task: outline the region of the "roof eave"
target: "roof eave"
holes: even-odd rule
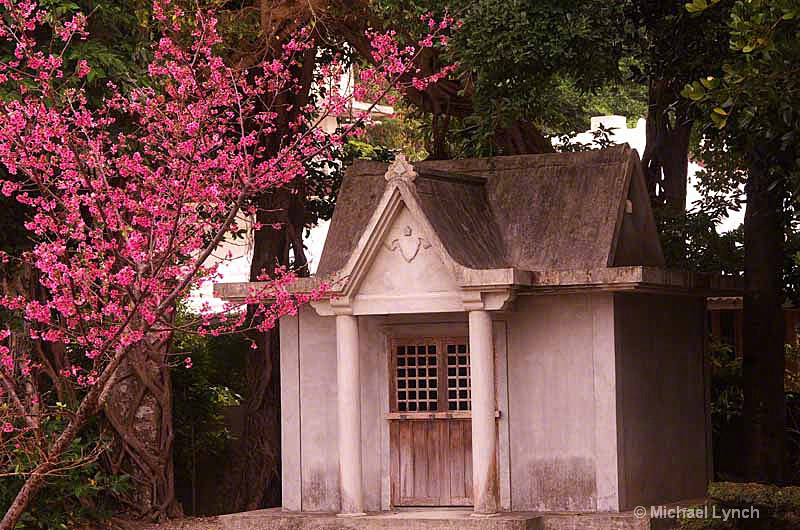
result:
[[[744,292],[743,280],[738,277],[716,273],[703,273],[673,270],[659,267],[643,266],[627,266],[572,270],[531,271],[531,283],[519,294],[547,294],[558,292],[587,291],[585,290],[622,292],[629,291],[657,294],[673,294],[703,297],[718,296],[733,296],[740,295]]]
[[[656,267],[628,266],[570,270],[529,271],[512,268],[478,270],[465,268],[458,284],[466,291],[490,291],[502,289],[511,289],[522,295],[534,295],[594,291],[682,295],[702,297],[741,296],[745,289],[741,278],[717,273],[701,273],[672,270]],[[336,275],[324,277],[314,276],[306,278],[299,278],[286,287],[289,292],[303,294],[322,291],[322,298],[341,295],[346,287],[345,282],[336,280]],[[265,282],[237,282],[233,283],[218,283],[214,285],[214,296],[231,302],[242,302],[265,287]],[[262,297],[271,298],[268,293],[261,293]]]

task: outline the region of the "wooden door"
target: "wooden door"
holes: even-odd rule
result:
[[[468,342],[466,338],[424,338],[392,340],[390,404],[391,486],[392,504],[396,506],[471,506],[472,502],[471,404]]]

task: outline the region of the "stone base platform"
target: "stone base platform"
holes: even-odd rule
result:
[[[512,512],[486,518],[470,517],[470,510],[448,508],[410,509],[373,513],[358,517],[338,517],[333,514],[288,512],[275,508],[219,516],[220,530],[651,530],[651,524],[647,517],[643,518],[636,517],[633,512],[609,513],[554,513]]]

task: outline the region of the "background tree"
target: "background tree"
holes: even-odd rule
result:
[[[653,205],[661,216],[681,218],[686,209],[687,169],[694,118],[694,108],[679,94],[685,84],[709,73],[709,67],[718,71],[727,48],[723,21],[726,14],[724,8],[703,17],[693,16],[684,9],[685,1],[646,1],[630,2],[625,6],[625,22],[624,27],[626,54],[633,62],[633,78],[647,89],[647,113],[646,144],[642,160]]]
[[[800,174],[800,153],[797,142],[800,125],[800,81],[797,58],[800,53],[800,5],[790,0],[771,1],[738,1],[733,4],[728,22],[731,53],[719,76],[709,75],[686,86],[684,94],[706,110],[705,119],[709,137],[717,139],[735,162],[738,173],[729,171],[730,165],[718,168],[720,176],[738,184],[743,176],[747,204],[744,225],[744,270],[746,286],[744,301],[744,411],[748,479],[760,481],[780,482],[783,478],[786,416],[784,385],[785,360],[783,338],[784,266],[787,229],[794,214]],[[698,12],[709,10],[709,3],[696,1],[686,5],[689,11]]]

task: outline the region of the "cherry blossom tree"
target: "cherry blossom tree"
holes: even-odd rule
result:
[[[30,251],[0,257],[6,266],[26,267],[36,275],[37,291],[10,290],[0,293],[0,306],[22,323],[14,330],[11,321],[0,324],[0,474],[22,474],[25,481],[0,523],[0,530],[11,529],[50,476],[94,458],[105,449],[100,441],[93,450],[76,458],[65,456],[82,429],[103,411],[125,362],[157,352],[162,363],[191,365],[191,359],[171,359],[162,355],[174,327],[175,305],[202,281],[216,276],[216,265],[208,265],[210,256],[227,235],[238,231],[236,215],[250,212],[250,198],[304,177],[308,161],[332,156],[332,150],[360,131],[370,112],[331,135],[316,126],[327,116],[350,110],[349,97],[378,101],[407,84],[419,90],[449,74],[449,70],[422,77],[413,65],[420,49],[433,46],[452,21],[431,24],[432,34],[416,47],[398,47],[392,34],[369,33],[375,66],[360,73],[367,84],[346,95],[335,89],[346,65],[336,59],[314,74],[319,97],[291,123],[291,132],[274,147],[278,96],[297,90],[297,61],[315,45],[303,29],[285,43],[281,57],[245,67],[230,66],[216,51],[220,42],[213,11],[187,12],[165,0],[153,5],[154,22],[163,32],[153,51],[149,82],[123,90],[111,84],[101,109],[88,106],[84,82],[92,67],[84,61],[68,62],[70,44],[87,36],[83,15],[57,22],[32,0],[0,0],[0,36],[13,50],[13,59],[0,63],[0,86],[13,96],[0,103],[0,160],[7,174],[0,178],[0,191],[26,207],[25,229],[31,242]],[[312,296],[291,293],[291,270],[263,271],[268,284],[243,302],[252,308],[247,313],[229,305],[224,313],[201,312],[198,332],[216,334],[251,328],[265,331]],[[60,355],[57,363],[43,351],[56,347]],[[164,517],[166,503],[151,515]],[[59,399],[68,390],[74,402]],[[142,462],[156,467],[164,462]]]

